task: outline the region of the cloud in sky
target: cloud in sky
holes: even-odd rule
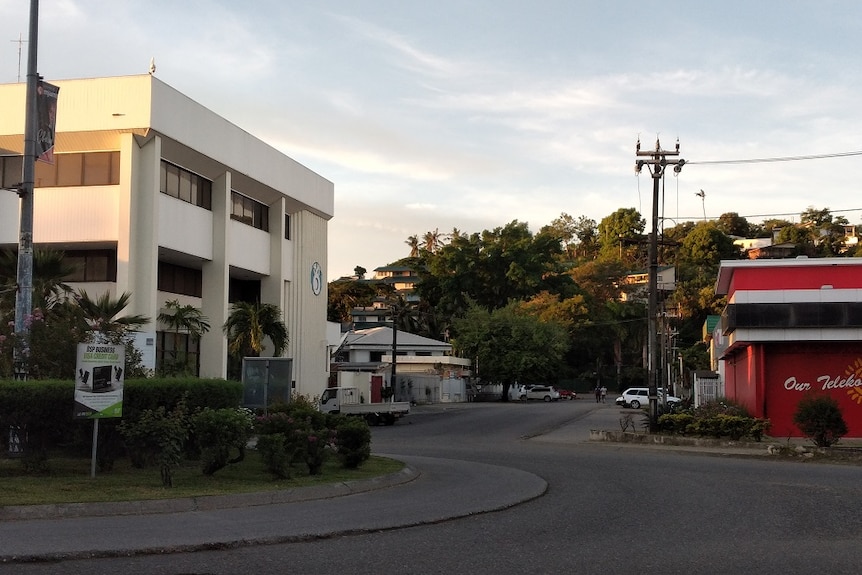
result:
[[[728,210],[745,215],[800,213],[809,206],[857,210],[841,214],[857,224],[862,216],[862,203],[856,199],[858,157],[776,164],[716,165],[697,161],[803,155],[862,149],[858,137],[862,112],[859,108],[862,5],[826,2],[813,11],[806,3],[755,3],[732,0],[712,6],[669,0],[654,19],[635,4],[619,0],[598,2],[487,0],[433,3],[267,0],[247,4],[223,1],[166,2],[41,0],[39,71],[48,79],[143,74],[151,57],[156,57],[157,77],[335,183],[337,216],[330,222],[329,278],[351,273],[356,264],[371,269],[407,255],[406,237],[435,229],[477,232],[519,219],[536,230],[564,212],[600,220],[620,207],[636,207],[648,219],[652,179],[633,175],[637,136],[648,150],[658,136],[667,149],[679,138],[683,157],[691,162],[678,177],[665,179],[665,212],[683,218],[717,217]],[[16,82],[18,33],[27,33],[28,4],[19,0],[0,0],[0,31],[9,42],[0,56],[0,82]],[[693,194],[702,188],[708,193],[703,201]]]

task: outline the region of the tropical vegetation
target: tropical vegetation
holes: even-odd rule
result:
[[[399,314],[399,329],[436,339],[446,333],[459,355],[478,360],[480,379],[505,384],[541,380],[551,383],[568,380],[587,390],[600,380],[620,389],[630,385],[642,385],[646,378],[647,350],[647,302],[643,285],[630,280],[639,274],[644,278],[649,268],[647,222],[636,208],[620,208],[598,222],[585,216],[574,217],[565,213],[533,232],[526,222],[514,221],[493,229],[470,233],[456,229],[444,234],[438,229],[406,238],[406,257],[388,265],[413,269],[419,278],[409,314]],[[677,369],[681,358],[683,371],[709,368],[709,357],[701,334],[708,315],[720,314],[726,302],[715,294],[714,286],[720,261],[745,257],[735,241],[740,238],[771,238],[791,255],[862,257],[862,246],[845,242],[846,218],[812,206],[800,214],[798,223],[773,218],[756,225],[733,211],[721,215],[718,219],[680,222],[662,218],[658,240],[658,265],[676,272],[672,290],[661,292],[662,332],[674,336],[666,343],[675,350],[670,362]],[[381,280],[365,279],[364,274],[337,280],[329,284],[329,320],[349,323],[352,308],[393,300],[393,288]],[[542,338],[545,352],[540,362],[532,343]],[[529,330],[525,326],[528,317],[533,323]],[[492,341],[497,353],[489,351]]]

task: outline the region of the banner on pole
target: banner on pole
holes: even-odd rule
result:
[[[79,418],[96,419],[122,417],[125,352],[124,346],[98,343],[82,343],[77,345],[77,355],[74,417]]]
[[[36,107],[37,111],[37,125],[36,152],[37,160],[54,165],[55,129],[59,87],[40,81],[37,87]]]

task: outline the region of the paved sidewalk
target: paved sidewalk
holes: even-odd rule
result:
[[[250,504],[240,496],[233,502],[241,506],[206,509],[201,497],[197,499],[198,509],[166,513],[88,517],[7,520],[0,523],[0,563],[57,560],[74,558],[111,557],[236,547],[246,545],[297,541],[337,535],[399,528],[437,522],[507,508],[542,495],[548,484],[536,475],[515,469],[466,461],[396,456],[409,466],[408,481],[396,482],[385,489],[376,488],[351,494],[341,485],[330,486],[331,492],[313,500],[275,503],[263,500]]]

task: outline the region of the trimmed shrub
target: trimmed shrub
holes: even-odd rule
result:
[[[307,427],[304,422],[298,421],[286,412],[276,412],[260,416],[255,419],[254,430],[258,437],[257,449],[261,452],[267,470],[277,477],[286,478],[290,476],[290,469],[304,451],[304,443],[302,438],[307,435]]]
[[[725,398],[716,398],[718,399],[703,404],[692,410],[692,414],[699,419],[703,419],[713,417],[719,415],[725,415],[746,417],[750,417],[748,410],[743,406],[732,400]]]
[[[335,437],[334,431],[326,429],[318,430],[311,428],[306,428],[297,430],[303,450],[303,458],[307,466],[309,475],[320,475],[323,465],[331,450]]]
[[[836,400],[829,396],[823,395],[807,395],[801,399],[793,416],[793,421],[806,437],[810,439],[819,447],[829,447],[837,443],[848,431],[847,426]]]
[[[159,464],[162,483],[164,487],[172,487],[172,471],[182,461],[183,445],[188,435],[187,411],[185,405],[182,401],[169,412],[162,406],[152,410],[146,410],[134,420],[125,420],[119,426],[120,433],[124,436],[132,464],[138,467],[144,467],[155,463]]]
[[[266,469],[278,478],[282,479],[286,479],[290,477],[290,468],[293,458],[293,454],[288,454],[287,443],[287,439],[283,433],[271,433],[273,434],[260,435],[257,441],[256,448],[260,454]]]
[[[201,449],[202,472],[206,475],[212,475],[229,464],[238,463],[244,459],[246,446],[252,431],[252,419],[251,412],[245,409],[230,408],[216,409],[206,408],[192,416],[192,428]],[[232,450],[237,450],[237,457],[231,458]]]
[[[676,435],[685,435],[688,431],[688,427],[694,422],[695,418],[691,414],[685,413],[672,413],[659,416],[658,421],[660,431]]]
[[[338,457],[344,467],[350,469],[356,469],[371,456],[371,432],[369,426],[362,418],[354,417],[350,418],[345,417],[340,421],[336,422],[335,432],[335,446]]]
[[[769,430],[771,426],[771,422],[767,419],[756,418],[752,421],[749,433],[755,441],[760,442],[762,438]]]

